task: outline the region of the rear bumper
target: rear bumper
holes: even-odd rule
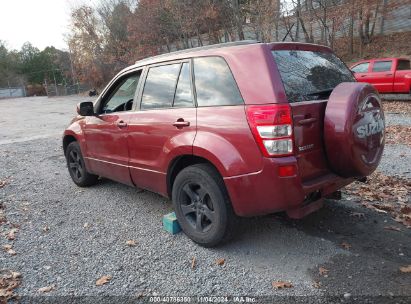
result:
[[[292,177],[278,177],[278,167],[281,165],[289,165],[293,164],[297,166],[297,162],[295,157],[286,157],[282,158],[264,158],[263,170],[245,175],[230,177],[225,177],[224,179],[235,213],[240,216],[249,216],[260,215],[283,211],[287,211],[291,214],[300,214],[300,217],[312,212],[321,207],[319,201],[324,197],[352,182],[354,179],[345,179],[331,173],[309,181],[302,182],[298,174]],[[311,202],[306,200],[307,196],[314,193],[315,201],[312,206],[308,207]]]

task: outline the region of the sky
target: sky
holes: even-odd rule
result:
[[[46,47],[52,45],[59,49],[63,49],[67,50],[68,48],[64,35],[69,32],[70,10],[74,5],[78,5],[79,0],[0,0],[0,40],[5,41],[8,49],[20,49],[24,42],[29,41],[36,47],[42,50]]]

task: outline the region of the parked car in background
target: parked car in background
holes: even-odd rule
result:
[[[384,148],[384,115],[378,93],[371,85],[356,82],[351,72],[330,48],[318,45],[297,43],[272,43],[238,42],[193,49],[166,54],[142,60],[120,72],[106,87],[95,102],[82,102],[77,106],[78,115],[64,132],[63,147],[69,172],[74,183],[82,187],[94,185],[100,176],[155,192],[172,199],[177,218],[184,232],[194,241],[204,246],[213,246],[228,238],[234,229],[237,216],[252,216],[284,211],[291,217],[300,218],[320,208],[324,198],[357,179],[362,179],[373,172],[378,165]]]
[[[403,58],[382,58],[380,59],[373,59],[360,61],[352,66],[351,69],[357,81],[362,82],[370,83],[381,93],[411,94],[411,71],[410,60]]]

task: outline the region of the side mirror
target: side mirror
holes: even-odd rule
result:
[[[94,114],[94,107],[93,102],[82,102],[77,105],[77,113],[82,116],[93,116]]]

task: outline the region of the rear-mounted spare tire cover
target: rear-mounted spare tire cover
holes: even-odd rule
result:
[[[375,88],[369,84],[352,82],[354,83],[341,83],[332,91],[327,104],[324,121],[324,138],[327,156],[329,164],[334,172],[343,177],[360,177],[369,175],[376,169],[382,156],[385,140],[385,123],[381,100]]]

